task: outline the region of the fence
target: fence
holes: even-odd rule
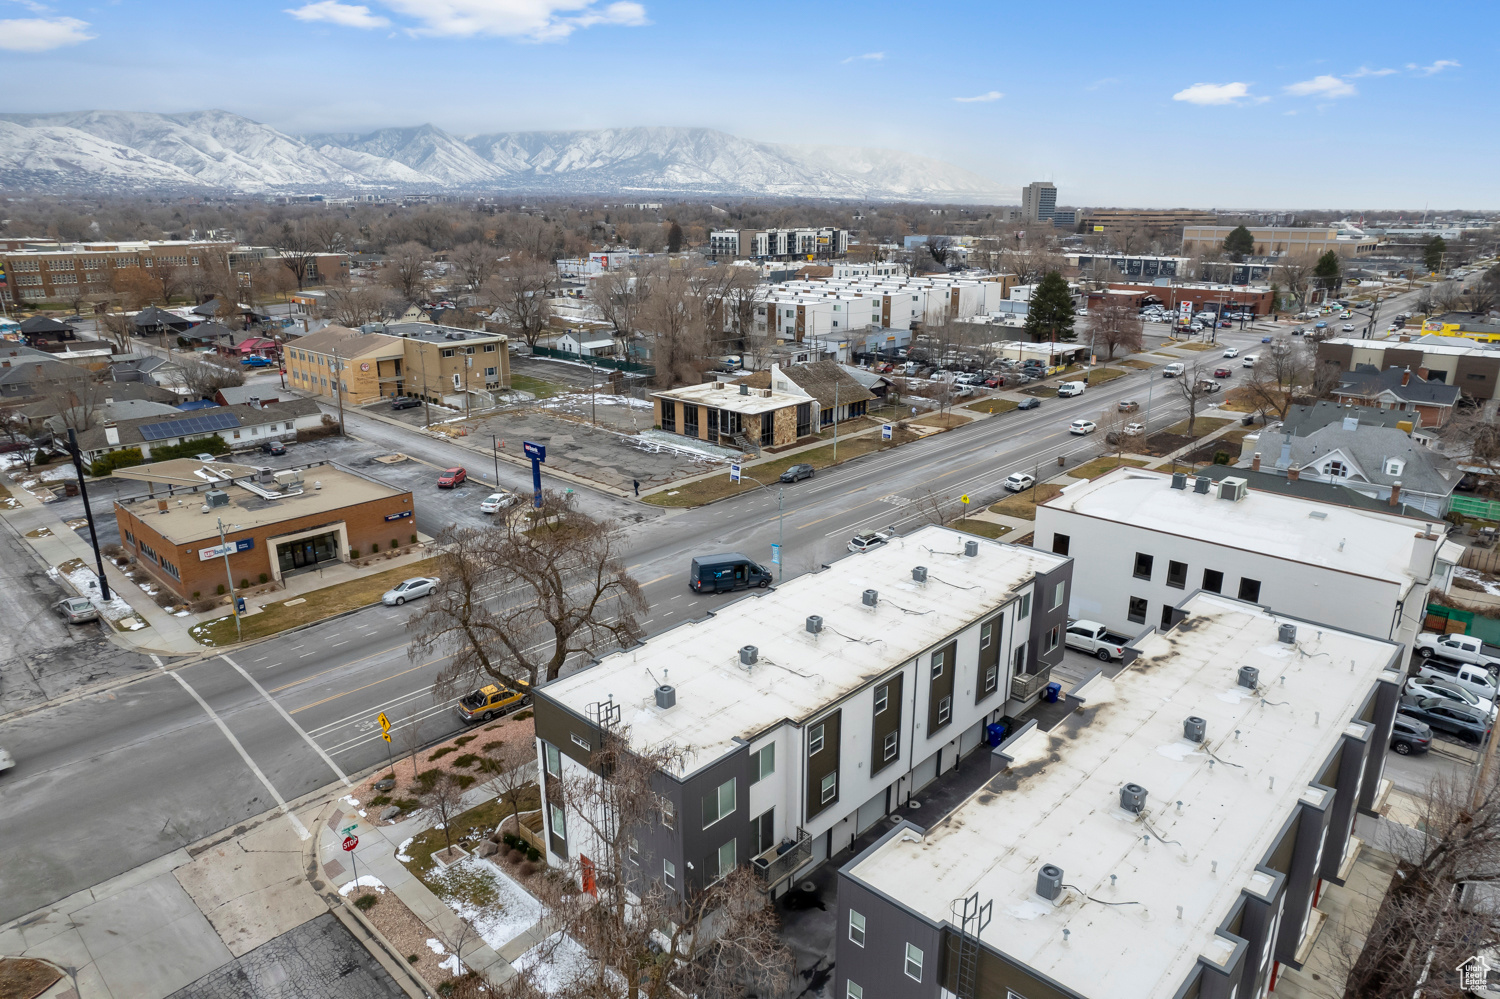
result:
[[[1470,547],[1465,549],[1458,563],[1463,567],[1494,575],[1500,575],[1500,550]]]
[[[1471,635],[1490,645],[1500,645],[1500,619],[1482,616],[1473,612],[1447,607],[1441,604],[1429,603],[1426,608],[1427,614],[1423,629],[1440,633],[1455,633]]]
[[[639,364],[635,362],[606,357],[583,355],[539,346],[531,348],[531,353],[536,356],[549,357],[594,365],[602,369],[610,369],[648,376],[654,376],[655,370],[653,366]]]
[[[1500,521],[1500,502],[1456,495],[1451,498],[1450,510],[1463,515],[1480,519],[1495,521]]]

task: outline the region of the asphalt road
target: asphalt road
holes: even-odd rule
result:
[[[13,918],[353,773],[378,765],[387,752],[375,719],[382,710],[397,724],[397,752],[403,728],[413,724],[425,744],[461,727],[447,702],[434,702],[430,684],[443,662],[409,660],[404,623],[415,610],[378,607],[95,695],[38,710],[0,724],[0,742],[14,753],[19,765],[0,779],[0,921]],[[729,549],[769,562],[770,543],[784,535],[788,577],[842,556],[850,535],[874,527],[908,530],[927,519],[920,506],[929,497],[972,496],[975,508],[1000,496],[1002,480],[1013,471],[1055,467],[1058,454],[1071,465],[1094,455],[1104,444],[1098,436],[1074,437],[1065,429],[1074,418],[1095,416],[1125,397],[1152,400],[1148,422],[1154,430],[1186,414],[1175,384],[1149,371],[1130,374],[1070,400],[1045,399],[1040,409],[980,420],[922,443],[860,458],[785,489],[785,509],[778,518],[776,493],[768,489],[691,511],[666,511],[581,488],[577,495],[583,510],[619,521],[627,539],[629,566],[650,600],[646,629],[656,633],[735,598],[729,595],[696,596],[686,587],[685,562],[697,552]],[[429,465],[473,463],[471,451],[423,438],[419,445],[399,428],[356,417],[348,426],[371,450],[417,450]],[[441,512],[418,526],[432,534],[441,522],[457,522],[480,497],[443,493]],[[1219,337],[1227,346],[1258,344],[1259,333],[1224,330]],[[501,483],[526,491],[526,470],[501,465]]]

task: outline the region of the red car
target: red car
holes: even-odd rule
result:
[[[1221,367],[1214,370],[1214,378],[1228,378],[1232,377],[1232,372],[1230,368]]]
[[[990,388],[1004,387],[1005,381],[1003,376],[996,376],[985,379],[984,385]]]
[[[466,470],[462,467],[455,467],[447,470],[440,474],[437,484],[439,488],[453,488],[465,482],[467,477]]]

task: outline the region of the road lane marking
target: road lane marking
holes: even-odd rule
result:
[[[303,658],[314,655],[318,654],[318,649],[308,653],[301,654],[298,658]]]
[[[352,782],[323,749],[304,729],[294,721],[282,705],[269,695],[263,687],[251,677],[249,673],[226,654],[221,654],[220,658],[242,675],[255,689],[283,718],[322,759],[327,764],[346,786],[352,786]]]
[[[343,645],[349,644],[349,640],[345,640],[345,641],[337,643],[333,643],[329,648],[334,648],[339,647]]]
[[[328,674],[357,664],[384,654],[401,649],[406,647],[409,643],[402,643],[401,645],[390,647],[337,666],[328,668],[308,677],[288,683],[272,689],[272,693],[279,692],[319,678]]]
[[[308,709],[388,681],[423,668],[448,657],[444,656],[427,662],[373,682],[342,692],[302,706],[291,710],[292,715]]]
[[[648,586],[661,581],[673,578],[674,574],[670,573],[658,577],[640,584],[642,586]]]
[[[272,795],[278,806],[294,828],[300,840],[305,841],[311,838],[311,834],[289,807],[279,792],[251,757],[226,724],[199,693],[176,671],[167,671],[163,666],[162,671],[173,678],[202,708],[241,757],[247,766]]]

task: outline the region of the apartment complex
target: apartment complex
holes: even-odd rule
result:
[[[1301,969],[1328,916],[1317,907],[1324,884],[1344,884],[1363,846],[1353,827],[1357,814],[1371,814],[1384,791],[1383,764],[1400,692],[1403,651],[1398,645],[1207,592],[1183,599],[1169,625],[1130,644],[1131,664],[1112,677],[1101,670],[1066,694],[1071,713],[1048,732],[1029,722],[992,754],[992,778],[949,815],[926,830],[903,821],[839,871],[834,995],[851,999],[932,999],[956,995],[985,999],[1228,999],[1265,996],[1284,967]]]
[[[549,860],[584,862],[595,847],[559,786],[594,766],[592,752],[614,733],[639,752],[664,745],[684,750],[681,765],[658,774],[659,817],[634,835],[639,876],[681,893],[708,884],[738,864],[750,862],[774,894],[842,848],[983,742],[986,724],[1035,701],[1061,652],[1072,563],[1063,557],[930,525],[869,552],[851,556],[679,626],[535,691],[535,720]]]
[[[710,231],[708,251],[711,255],[750,258],[784,258],[798,256],[811,258],[842,257],[848,252],[848,231],[832,227],[788,229],[748,230],[727,229]]]
[[[1409,369],[1425,380],[1429,379],[1457,387],[1464,396],[1482,403],[1500,399],[1500,352],[1454,339],[1431,341],[1423,336],[1420,342],[1409,339],[1375,340],[1341,337],[1322,341],[1317,346],[1317,362],[1319,366],[1330,365],[1350,374],[1362,370],[1384,371],[1392,368]]]
[[[1442,589],[1460,553],[1425,521],[1252,489],[1243,480],[1228,476],[1215,483],[1208,478],[1122,468],[1089,482],[1075,484],[1037,508],[1037,546],[1074,558],[1077,568],[1070,609],[1074,617],[1099,621],[1117,631],[1133,635],[1149,627],[1167,628],[1184,594],[1197,590],[1221,594],[1359,633],[1410,644],[1420,629],[1430,587]]]
[[[230,270],[244,270],[264,259],[276,259],[277,250],[267,247],[241,246],[232,241],[209,240],[141,241],[63,244],[40,241],[0,252],[0,266],[8,280],[0,283],[0,298],[12,305],[43,302],[65,302],[84,295],[102,295],[111,291],[117,271],[133,269],[152,271],[173,267],[180,277],[202,269],[214,255],[225,259]],[[319,254],[312,259],[306,279],[311,282],[326,280],[338,273],[348,274],[348,254]]]
[[[1286,255],[1317,257],[1330,250],[1345,258],[1360,256],[1374,251],[1379,244],[1378,238],[1371,236],[1344,236],[1337,227],[1317,228],[1285,227],[1247,227],[1255,241],[1254,256],[1261,257]],[[1184,227],[1182,253],[1186,255],[1222,251],[1225,238],[1237,227],[1228,225],[1190,225]]]
[[[756,332],[798,342],[829,337],[838,338],[873,327],[907,330],[917,323],[939,323],[949,317],[959,319],[988,314],[1001,308],[1012,290],[1012,275],[990,275],[981,277],[938,275],[909,276],[903,272],[889,275],[811,278],[786,281],[772,287],[766,302],[757,307],[754,323]]]
[[[1133,229],[1145,229],[1157,235],[1177,237],[1186,226],[1213,226],[1218,219],[1214,212],[1188,209],[1092,209],[1087,212],[1085,219],[1087,231],[1095,234],[1114,235]]]
[[[291,341],[284,350],[288,380],[293,388],[328,400],[358,406],[384,397],[411,396],[440,404],[458,406],[488,406],[494,404],[493,393],[510,386],[508,339],[505,335],[423,323],[387,323],[384,333],[368,333],[334,325]]]
[[[1057,198],[1057,189],[1051,182],[1038,182],[1030,183],[1022,189],[1022,214],[1024,221],[1031,222],[1050,221],[1056,212]]]

